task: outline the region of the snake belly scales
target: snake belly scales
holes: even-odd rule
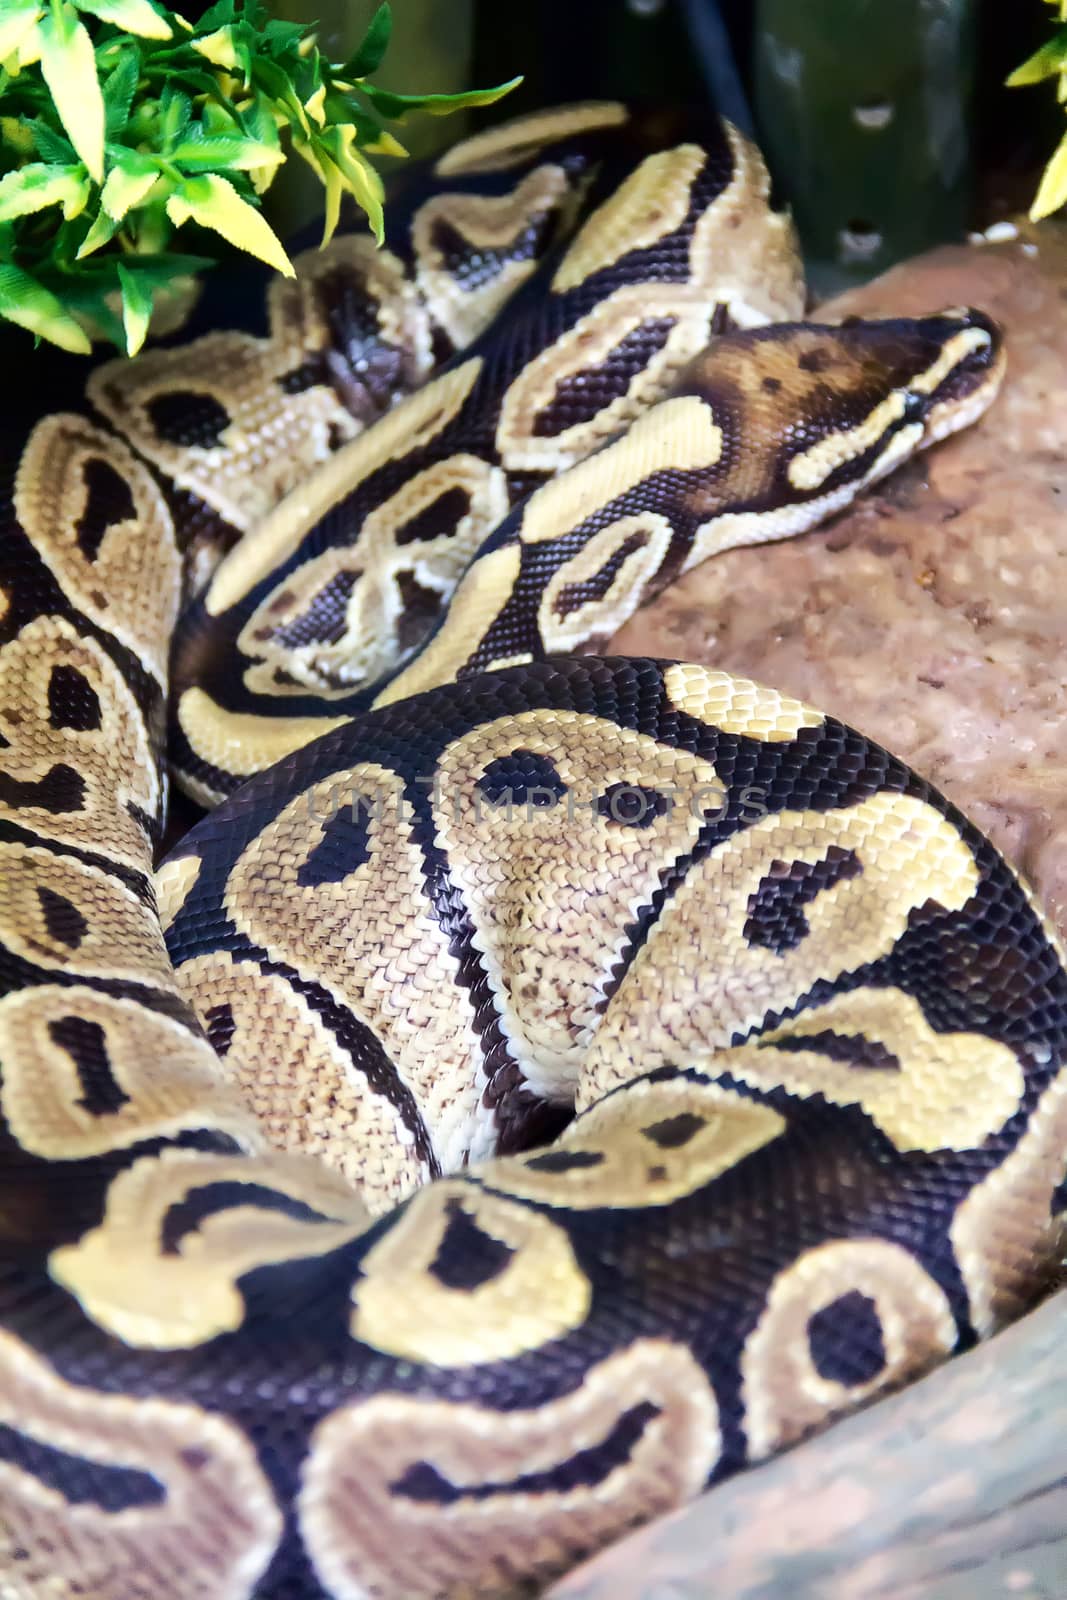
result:
[[[706,667],[593,654],[653,590],[723,548],[802,533],[916,451],[980,416],[1003,369],[999,331],[978,311],[826,326],[804,321],[797,248],[755,150],[732,129],[594,103],[531,115],[460,143],[396,201],[387,251],[356,231],[299,260],[300,276],[242,296],[246,315],[68,382],[39,416],[6,406],[0,563],[0,1591],[6,1600],[357,1600],[533,1594],[592,1550],[996,1330],[1041,1293],[1062,1252],[1067,1138],[1067,982],[1057,939],[1026,888],[983,836],[928,784],[860,734],[778,692]],[[152,876],[164,821],[163,745],[183,786],[210,811]]]

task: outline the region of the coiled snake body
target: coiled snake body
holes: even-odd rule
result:
[[[732,130],[661,142],[620,106],[560,110],[476,138],[445,157],[396,254],[376,259],[355,234],[274,298],[268,331],[222,331],[92,374],[87,408],[8,428],[0,598],[0,1225],[0,1571],[14,1599],[297,1600],[524,1594],[629,1528],[993,1331],[1040,1292],[1062,1246],[1067,982],[1055,938],[1024,887],[984,838],[924,781],[860,735],[777,692],[702,666],[585,656],[672,575],[730,545],[801,532],[911,453],[980,414],[1000,378],[999,335],[978,312],[834,327],[766,322],[802,309],[789,226],[768,210],[760,158]],[[184,782],[202,801],[231,794],[151,876],[164,806],[159,761],[169,637],[181,586],[178,541],[192,562],[175,659],[173,754]]]

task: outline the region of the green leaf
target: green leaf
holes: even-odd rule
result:
[[[163,286],[175,278],[191,276],[214,267],[218,264],[208,256],[168,251],[164,254],[154,255],[138,255],[134,258],[137,275],[153,286]]]
[[[262,42],[276,58],[294,48],[309,31],[308,25],[275,19],[267,23],[262,33]]]
[[[283,157],[279,147],[236,135],[204,135],[194,123],[183,141],[172,149],[169,159],[181,166],[205,166],[213,169],[246,170],[281,164]]]
[[[147,334],[152,311],[152,295],[149,287],[140,274],[130,270],[119,261],[117,269],[121,290],[123,327],[125,334],[127,355],[133,356],[140,350]]]
[[[41,69],[63,126],[78,154],[94,180],[99,183],[103,178],[104,105],[96,70],[93,46],[89,33],[69,4],[56,4],[41,20],[39,27],[41,43]]]
[[[234,0],[217,0],[216,4],[210,7],[198,20],[196,30],[198,35],[213,31],[217,28],[235,21],[236,13]]]
[[[74,162],[77,158],[77,152],[69,141],[40,118],[36,118],[28,124],[33,136],[34,147],[43,160],[55,164],[65,164]]]
[[[0,61],[4,61],[14,54],[36,26],[43,13],[43,7],[34,0],[4,0],[0,13]]]
[[[62,206],[64,216],[69,219],[78,215],[88,201],[89,187],[84,167],[80,165],[58,167],[40,163],[29,163],[0,179],[0,220],[6,221],[56,205]]]
[[[1006,78],[1006,85],[1013,87],[1034,84],[1056,74],[1067,67],[1067,27],[1059,29],[1056,34]]]
[[[358,79],[368,76],[377,70],[388,48],[392,31],[392,19],[390,6],[387,0],[375,12],[361,43],[340,69],[343,76]]]
[[[176,227],[190,219],[216,232],[237,248],[254,255],[287,276],[295,276],[294,270],[279,240],[259,211],[241,197],[229,181],[217,175],[205,175],[188,179],[171,195],[166,204],[167,215]]]
[[[288,74],[274,62],[266,59],[262,56],[256,56],[252,64],[252,76],[257,86],[264,90],[277,109],[285,113],[291,124],[306,135],[309,130],[307,118],[302,105],[294,90]]]
[[[127,123],[141,68],[140,53],[136,46],[132,45],[121,53],[114,68],[103,83],[102,89],[105,108],[105,134],[112,135],[122,132]]]
[[[172,37],[172,29],[162,15],[146,0],[74,0],[79,10],[90,13],[127,33],[148,38],[167,40]]]
[[[361,84],[363,91],[382,115],[392,120],[397,120],[414,111],[422,111],[432,115],[447,115],[458,109],[491,105],[509,93],[523,81],[521,76],[490,89],[468,91],[452,94],[404,95],[381,89],[368,83]]]
[[[380,176],[355,147],[355,130],[351,124],[328,129],[317,140],[340,171],[350,192],[366,214],[377,243],[382,244],[384,237],[383,197],[384,191]]]
[[[87,258],[110,241],[118,230],[120,222],[108,215],[106,211],[101,210],[93,221],[86,235],[76,253],[76,259],[81,260]]]
[[[73,353],[90,354],[91,344],[84,331],[65,309],[57,297],[30,275],[14,265],[0,265],[0,316]]]
[[[182,137],[191,122],[192,114],[192,107],[190,98],[168,82],[164,88],[160,98],[160,122],[164,150],[169,152],[170,146]]]

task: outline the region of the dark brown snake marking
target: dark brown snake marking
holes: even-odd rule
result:
[[[723,547],[800,532],[910,453],[980,414],[1000,377],[999,337],[976,312],[838,328],[792,325],[725,335],[686,369],[711,331],[789,310],[799,285],[788,230],[767,211],[759,158],[733,135],[635,149],[622,107],[551,112],[475,138],[443,158],[393,257],[370,257],[356,234],[272,303],[270,329],[215,332],[90,379],[92,414],[58,413],[5,435],[0,623],[0,1586],[10,1600],[384,1600],[529,1594],[591,1550],[999,1327],[1042,1290],[1062,1249],[1067,1139],[1067,978],[1057,942],[1026,890],[983,837],[924,781],[857,733],[774,691],[697,665],[547,656],[602,641],[653,587]],[[182,623],[182,694],[178,756],[198,792],[218,791],[284,753],[194,830],[151,880],[164,796],[157,763],[182,544],[195,592],[220,544],[254,523]],[[382,420],[373,418],[500,305],[585,189],[630,174],[484,336]],[[419,571],[444,618],[417,649]],[[364,637],[378,607],[390,625],[383,643]]]

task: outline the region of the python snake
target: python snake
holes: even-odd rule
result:
[[[860,734],[777,692],[702,666],[591,655],[654,589],[722,548],[800,533],[921,447],[978,418],[1003,370],[998,330],[976,311],[831,327],[803,322],[797,251],[754,149],[736,134],[592,104],[523,119],[460,144],[392,213],[399,232],[382,255],[354,232],[268,294],[269,321],[216,328],[91,373],[81,408],[5,417],[0,588],[0,1591],[7,1600],[382,1600],[527,1594],[631,1527],[988,1335],[1040,1293],[1062,1251],[1067,1139],[1067,979],[1057,939],[1025,887],[982,835],[928,784]],[[204,803],[227,797],[151,874],[163,824],[167,649],[179,604],[170,744],[180,779]]]

